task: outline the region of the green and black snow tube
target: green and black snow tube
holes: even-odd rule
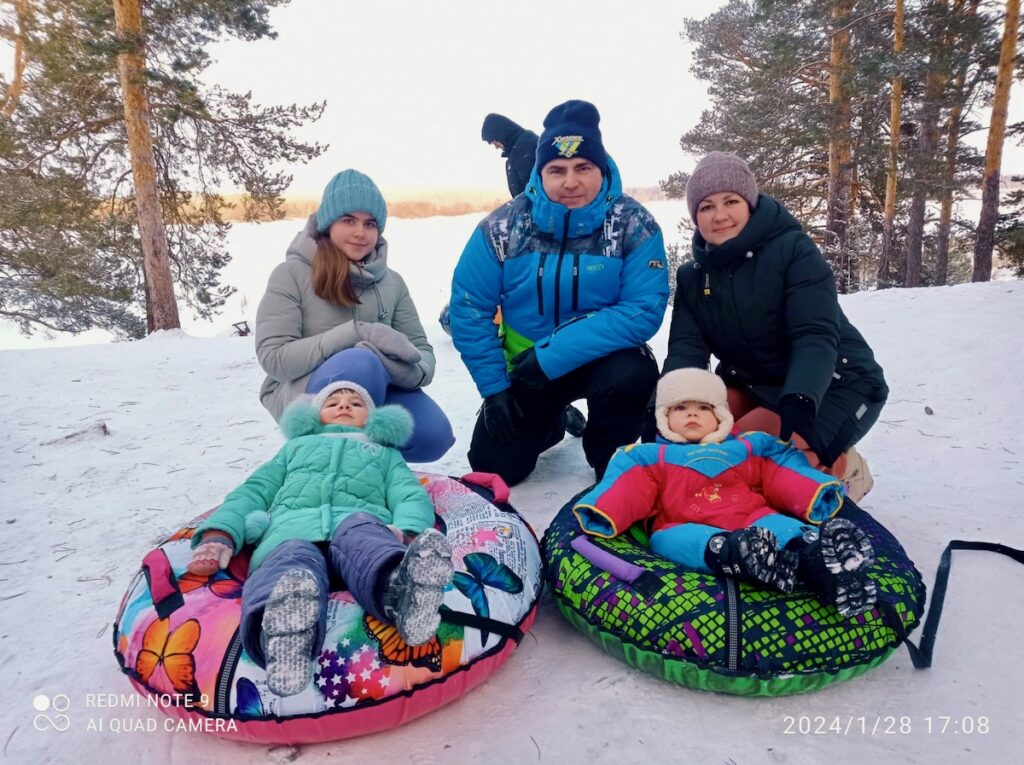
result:
[[[799,591],[789,594],[687,569],[650,551],[645,534],[636,527],[613,540],[583,536],[571,509],[578,496],[564,506],[547,529],[542,542],[547,578],[559,609],[571,624],[615,657],[666,680],[699,689],[749,696],[775,696],[815,690],[859,675],[885,661],[920,622],[925,602],[925,587],[919,573],[891,532],[847,499],[840,514],[866,531],[877,554],[869,572],[878,589],[878,602],[872,610],[847,619],[811,591]]]

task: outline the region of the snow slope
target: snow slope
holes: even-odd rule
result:
[[[224,335],[229,323],[254,314],[266,277],[299,225],[298,221],[237,227],[231,244],[236,257],[227,278],[247,296],[247,310],[226,314],[219,327],[189,327],[190,334],[160,333],[140,342],[0,352],[0,508],[0,660],[6,701],[0,714],[1,759],[14,763],[352,762],[555,763],[884,763],[1009,762],[1021,741],[1019,691],[1024,675],[1013,647],[1024,625],[1020,596],[1024,567],[992,553],[956,553],[933,669],[916,672],[903,649],[867,676],[809,695],[776,699],[748,699],[697,692],[657,680],[607,656],[565,623],[546,595],[535,628],[505,667],[469,696],[401,729],[360,739],[291,749],[239,744],[196,733],[166,732],[159,711],[124,706],[132,691],[112,656],[111,620],[140,559],[160,537],[219,500],[282,443],[255,396],[262,377],[250,339]],[[862,293],[842,299],[843,307],[875,348],[893,390],[880,422],[862,444],[878,483],[863,504],[896,534],[931,586],[939,555],[949,538],[984,539],[1023,548],[1024,416],[1012,404],[1024,378],[1024,282],[1012,281],[954,287]],[[453,347],[434,320],[447,295],[448,275],[478,216],[388,222],[393,264],[408,280],[439,358],[438,373],[429,391],[451,415],[459,441],[447,457],[422,469],[459,475],[469,469],[464,456],[479,399]],[[577,442],[569,438],[543,457],[533,477],[513,490],[512,501],[541,532],[565,500],[593,480]],[[68,696],[68,731],[43,730],[32,700],[39,694]],[[816,715],[853,724],[850,733],[800,734],[799,717]],[[682,208],[677,202],[650,205],[671,237]],[[152,718],[155,731],[112,732],[110,724],[144,728]],[[667,321],[652,345],[663,359]],[[104,694],[114,694],[110,708],[95,705]]]

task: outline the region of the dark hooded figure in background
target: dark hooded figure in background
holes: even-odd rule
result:
[[[506,172],[509,191],[512,197],[516,197],[525,190],[533,168],[538,140],[537,134],[522,127],[510,119],[500,114],[492,113],[485,117],[482,127],[482,139],[500,150],[506,161]]]

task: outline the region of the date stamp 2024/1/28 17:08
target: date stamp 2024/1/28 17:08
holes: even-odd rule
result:
[[[982,715],[930,715],[915,717],[907,715],[870,715],[864,716],[848,715],[820,716],[802,715],[783,717],[783,735],[865,735],[869,736],[884,735],[910,735],[916,733],[928,735],[988,735],[991,731],[990,717]]]

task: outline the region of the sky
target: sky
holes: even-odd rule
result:
[[[549,108],[571,98],[590,100],[599,107],[604,144],[621,169],[625,186],[653,186],[677,170],[689,170],[698,158],[682,154],[679,136],[696,125],[708,102],[705,83],[691,75],[692,45],[680,37],[685,17],[705,18],[724,4],[721,0],[682,4],[676,0],[644,0],[629,8],[620,0],[595,0],[570,8],[540,0],[417,2],[390,0],[358,3],[296,0],[270,13],[279,38],[255,43],[229,42],[215,46],[207,79],[234,90],[249,90],[263,104],[328,102],[323,118],[300,134],[332,146],[308,166],[295,168],[291,195],[316,197],[335,171],[352,166],[367,172],[382,188],[435,187],[504,187],[497,151],[480,140],[480,126],[486,113],[498,112],[539,133]],[[1003,172],[1024,173],[1024,148],[1005,145]],[[1018,84],[1011,99],[1011,121],[1024,120],[1024,88]],[[973,139],[984,150],[985,131]]]
[[[536,0],[519,0],[515,3],[486,0],[331,2],[324,0],[294,0],[269,12],[277,38],[251,42],[231,40],[210,46],[213,62],[204,79],[233,91],[251,91],[256,102],[266,106],[327,101],[323,118],[296,131],[301,138],[330,145],[327,151],[309,164],[294,167],[289,197],[318,197],[333,173],[351,166],[368,173],[387,192],[432,188],[504,189],[503,167],[495,149],[482,142],[479,131],[485,114],[496,111],[539,133],[549,108],[571,98],[590,100],[599,107],[605,147],[618,163],[626,186],[654,186],[675,171],[691,169],[698,158],[682,154],[679,136],[696,125],[708,102],[705,83],[691,75],[692,46],[680,37],[686,16],[704,18],[723,5],[723,0],[687,4],[672,0],[645,0],[628,9],[620,0],[595,0],[569,8]],[[1005,145],[1003,174],[1024,173],[1024,147]],[[1024,87],[1017,83],[1011,98],[1011,121],[1024,120]],[[0,70],[10,72],[10,50],[0,48]],[[986,132],[980,131],[972,140],[983,149]]]
[[[626,185],[650,186],[686,164],[679,145],[680,135],[695,123],[706,103],[705,86],[689,74],[690,48],[679,36],[687,13],[711,13],[720,3],[641,2],[628,11],[621,1],[598,0],[568,7],[532,0],[509,3],[456,1],[435,3],[388,0],[360,3],[330,3],[317,0],[295,0],[270,15],[279,39],[252,43],[226,42],[210,51],[217,62],[208,70],[207,79],[233,90],[250,90],[262,104],[328,102],[323,118],[301,135],[331,144],[330,150],[305,168],[296,168],[292,193],[317,195],[333,172],[352,165],[366,172],[383,187],[502,187],[502,165],[495,149],[482,142],[479,130],[485,114],[496,111],[539,133],[548,109],[570,98],[588,99],[599,107],[604,144],[620,166]]]

